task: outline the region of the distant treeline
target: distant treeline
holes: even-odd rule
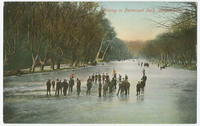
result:
[[[136,58],[140,56],[142,48],[143,50],[145,43],[146,42],[137,40],[135,41],[127,41],[126,43],[128,47],[128,49],[131,53],[133,56],[134,57]]]
[[[118,48],[119,53],[121,49],[125,49],[124,45],[121,47],[124,43],[117,42],[120,40],[115,41],[117,45],[121,44],[119,49],[112,39],[115,38],[116,34],[113,27],[111,26],[109,21],[105,17],[104,9],[100,7],[98,3],[94,2],[5,2],[4,5],[4,70],[16,70],[24,68],[30,68],[31,71],[34,72],[36,66],[40,66],[41,70],[43,70],[45,65],[51,65],[51,68],[55,70],[54,65],[57,65],[57,69],[59,69],[61,63],[65,63],[74,66],[85,64],[89,62],[94,62],[101,43],[103,43],[106,45],[111,45],[108,51],[110,53],[107,58],[109,60],[115,58],[111,51],[115,49],[113,48]],[[123,53],[127,58],[128,52]],[[120,53],[120,55],[117,59],[124,56]]]
[[[114,38],[113,41],[110,42],[110,46],[111,45],[109,49],[108,54],[106,58],[106,60],[123,60],[132,58],[133,55],[131,53],[128,49],[128,46],[124,43],[125,42],[117,38]]]
[[[139,56],[140,56],[165,64],[177,64],[186,66],[195,65],[196,65],[196,57],[197,51],[196,47],[197,43],[197,4],[195,3],[182,3],[182,9],[185,9],[185,11],[179,14],[180,15],[173,19],[167,18],[170,23],[169,27],[163,22],[159,22],[160,25],[168,29],[168,32],[158,35],[154,40],[150,40],[143,43],[144,44],[139,46],[142,47],[139,52]],[[129,43],[129,48],[133,48],[139,44],[133,42],[132,47]]]

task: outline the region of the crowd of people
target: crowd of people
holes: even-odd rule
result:
[[[87,85],[86,95],[90,95],[91,94],[91,90],[94,84],[97,85],[98,85],[98,96],[100,97],[104,96],[104,97],[108,95],[106,94],[112,94],[116,91],[117,91],[116,95],[129,95],[130,89],[130,84],[128,80],[128,75],[125,75],[122,79],[122,77],[119,73],[117,78],[117,74],[115,70],[113,70],[113,74],[111,78],[110,77],[108,74],[109,73],[101,73],[103,74],[98,73],[94,74],[94,73],[90,76],[88,77],[86,87]],[[51,89],[54,89],[55,91],[55,96],[63,95],[66,96],[67,94],[71,94],[73,92],[73,88],[75,84],[75,81],[74,74],[71,74],[69,80],[65,79],[62,81],[58,79],[54,80],[48,80],[46,83],[47,91],[47,95],[51,95]],[[136,86],[136,90],[137,94],[135,95],[139,95],[141,94],[140,91],[140,89],[142,93],[144,93],[144,89],[146,82],[147,78],[145,74],[145,70],[143,70],[143,75],[140,82],[139,80]],[[79,97],[81,90],[81,80],[78,78],[76,78],[76,88],[77,94]],[[118,86],[118,90],[117,88]]]

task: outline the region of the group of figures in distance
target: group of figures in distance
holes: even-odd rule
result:
[[[86,95],[90,95],[91,94],[91,90],[93,86],[98,84],[98,96],[101,97],[102,95],[102,90],[103,92],[103,96],[106,96],[108,91],[109,94],[113,94],[117,89],[117,91],[116,95],[118,96],[119,94],[122,95],[129,95],[131,83],[128,81],[128,75],[125,75],[124,79],[119,73],[117,79],[117,74],[115,70],[113,70],[112,80],[110,77],[108,74],[109,73],[101,73],[103,74],[98,73],[94,74],[94,73],[90,76],[88,77],[87,82],[87,86]],[[57,77],[56,81],[52,80],[49,79],[46,83],[47,89],[47,95],[51,95],[51,86],[53,90],[55,87],[55,96],[59,96],[60,93],[64,95],[64,96],[72,94],[73,90],[73,86],[75,85],[74,76],[73,72],[70,76],[69,80],[65,79],[64,79],[62,83]],[[143,70],[143,75],[140,82],[139,80],[136,86],[136,90],[137,94],[135,95],[140,95],[140,91],[141,89],[144,94],[144,88],[146,84],[147,77],[145,74],[145,70]],[[81,81],[78,77],[76,86],[77,90],[77,94],[79,97],[81,90]],[[117,84],[118,86],[118,91],[117,88]]]

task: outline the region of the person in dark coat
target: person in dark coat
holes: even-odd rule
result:
[[[47,91],[47,95],[51,95],[51,83],[49,79],[46,83]]]
[[[109,93],[110,95],[113,91],[114,78],[112,78],[111,82],[107,82],[108,84],[109,89]]]
[[[142,79],[141,77],[141,80],[146,84],[147,77],[144,72]]]
[[[125,76],[125,81],[128,80],[128,77],[126,73]]]
[[[137,94],[135,95],[140,95],[141,82],[139,80],[136,86],[136,90]]]
[[[98,78],[98,83],[101,83],[101,75],[99,73]]]
[[[125,90],[125,79],[123,77],[122,85],[121,94],[124,94]]]
[[[92,84],[90,76],[89,77],[87,81],[87,88],[86,95],[90,95],[91,89],[92,88]]]
[[[77,94],[79,97],[81,90],[81,82],[77,77]]]
[[[95,75],[95,83],[97,83],[98,77],[97,72]]]
[[[72,93],[73,92],[74,80],[72,76],[69,81],[69,92]]]
[[[99,96],[100,97],[101,97],[102,87],[102,85],[100,81],[98,88]]]
[[[103,72],[102,79],[104,85],[105,82],[105,74]]]
[[[141,85],[142,93],[144,93],[144,88],[146,84],[147,77],[144,73],[143,76],[141,79]]]
[[[60,83],[59,79],[57,79],[56,82],[56,88],[55,95],[59,96],[59,92],[61,84]]]
[[[55,88],[55,81],[53,79],[51,82],[53,89]]]
[[[64,79],[63,84],[64,88],[63,86],[63,92],[64,96],[66,96],[68,88],[68,83],[66,79]]]
[[[109,80],[104,82],[106,83],[103,85],[103,96],[106,96],[108,89],[109,84]]]
[[[129,95],[130,83],[129,84],[128,80],[125,80],[124,82],[125,86],[124,84],[125,88],[125,95]]]

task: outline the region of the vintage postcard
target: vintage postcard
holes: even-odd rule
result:
[[[3,24],[2,61],[3,70],[2,85],[2,124],[84,124],[179,124],[198,125],[197,108],[197,44],[197,17],[198,1],[2,1]]]

